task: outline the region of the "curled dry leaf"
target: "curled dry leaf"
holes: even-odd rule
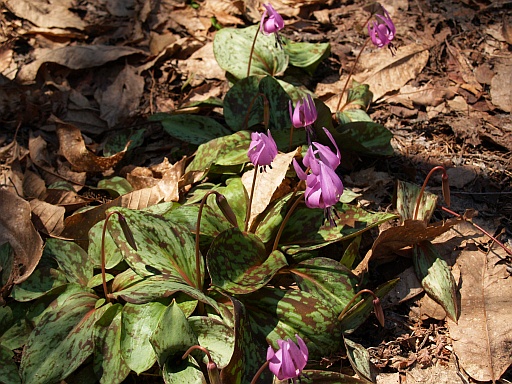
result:
[[[129,145],[129,143],[126,144],[124,150],[109,157],[101,157],[94,154],[87,149],[81,133],[79,129],[72,125],[61,122],[57,124],[57,135],[59,139],[60,148],[59,151],[69,162],[75,171],[92,172],[101,172],[109,169],[115,166],[124,156]]]
[[[37,199],[30,200],[30,206],[32,210],[32,221],[37,229],[38,230],[50,236],[59,236],[64,228],[64,220],[65,208],[50,204]]]
[[[6,282],[0,290],[0,301],[10,289],[12,285],[20,283],[26,280],[34,270],[38,263],[42,255],[43,245],[43,241],[31,222],[31,211],[30,204],[26,201],[18,196],[3,189],[0,189],[0,210],[2,213],[0,216],[0,244],[9,243],[13,251],[10,256],[5,261],[8,265],[0,265],[0,272],[10,271],[10,275],[6,278],[5,276],[1,276],[3,281]]]

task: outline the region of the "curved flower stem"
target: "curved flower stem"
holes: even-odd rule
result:
[[[341,102],[343,98],[343,96],[347,88],[349,82],[360,58],[361,54],[369,41],[370,41],[370,38],[367,38],[362,46],[360,51],[357,56],[355,61],[353,64],[347,79],[342,90],[340,94],[340,96],[336,109],[337,113],[340,109]]]
[[[280,226],[273,245],[272,252],[276,250],[278,246],[282,233],[287,222],[298,205],[304,196],[305,195],[301,195],[299,198],[298,197],[288,211],[282,222]],[[294,195],[297,191],[297,188],[294,192]]]
[[[196,224],[195,248],[195,256],[196,278],[196,287],[202,292],[201,276],[201,272],[200,268],[201,264],[201,260],[199,246],[200,230],[200,226],[202,214],[203,207],[206,202],[207,198],[212,194],[217,193],[214,191],[209,191],[202,197],[198,212],[198,216]],[[201,305],[201,302],[197,303]]]
[[[246,214],[244,232],[247,232],[251,213],[252,205],[252,203],[254,195],[256,180],[258,172],[258,167],[255,166],[254,170],[254,174],[251,189],[250,196],[247,207]]]
[[[472,221],[457,213],[443,206],[438,206],[440,209],[467,222],[468,222],[483,233],[485,235],[488,237],[499,246],[505,250],[508,254],[512,256],[512,250],[511,250],[502,243],[495,237],[493,236],[481,227]]]
[[[251,382],[251,384],[256,384],[257,381],[264,370],[268,367],[269,363],[267,360],[259,369],[256,373]]]
[[[443,177],[443,188],[448,179],[448,176],[444,167],[442,166],[437,166],[431,169],[431,170],[426,177],[423,184],[419,194],[417,198],[416,204],[413,216],[413,220],[416,220],[418,215],[420,205],[423,198],[424,192],[426,188],[428,182],[433,173],[438,170],[442,170],[443,174],[442,179]],[[447,204],[449,205],[449,197],[448,200]],[[443,190],[444,192],[444,187]],[[446,196],[445,199],[446,201]]]
[[[357,292],[345,307],[338,317],[338,320],[341,321],[341,320],[351,307],[354,302],[361,294],[366,293],[370,294],[374,297],[374,301],[379,299],[371,290],[367,289],[364,289]]]
[[[258,27],[252,44],[250,52],[248,64],[247,77],[249,77],[250,76],[251,64],[255,46],[257,37],[259,33],[260,29],[259,25],[261,24],[259,23],[258,22]]]

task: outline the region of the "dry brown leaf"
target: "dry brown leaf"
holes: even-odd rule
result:
[[[254,172],[258,172],[256,180],[254,196],[251,209],[251,215],[249,219],[249,227],[255,218],[259,213],[263,212],[270,202],[273,195],[284,179],[294,156],[298,154],[296,151],[283,154],[278,154],[272,163],[272,169],[267,168],[266,172],[261,172],[255,169],[245,173],[242,176],[242,182],[248,194],[250,194],[254,176]]]
[[[363,54],[359,63],[358,72],[354,77],[358,82],[368,84],[374,96],[374,100],[378,100],[387,93],[398,90],[409,81],[416,78],[426,65],[429,57],[429,53],[425,46],[414,44],[398,48],[397,55],[393,56],[388,50],[384,49],[374,52]]]
[[[87,149],[81,133],[79,129],[72,125],[61,122],[57,124],[57,135],[59,139],[60,148],[59,151],[69,162],[75,171],[92,172],[101,172],[109,169],[115,166],[124,156],[129,145],[129,143],[125,146],[124,150],[109,157],[101,157],[94,154]]]
[[[88,232],[93,225],[105,218],[105,213],[108,208],[115,207],[123,207],[131,209],[142,209],[162,202],[164,198],[163,194],[158,189],[152,188],[146,188],[128,193],[117,198],[109,202],[89,210],[75,214],[66,218],[64,223],[65,228],[61,235],[63,237],[76,240],[84,249],[87,249],[88,239]]]
[[[475,95],[480,95],[483,89],[480,83],[476,79],[473,68],[466,57],[461,54],[460,50],[455,47],[453,47],[447,42],[445,42],[447,50],[452,59],[452,61],[455,65],[463,81],[460,88],[463,88]]]
[[[512,323],[510,319],[510,308],[512,304],[512,286],[509,274],[506,270],[506,265],[492,261],[474,245],[469,245],[459,256],[456,264],[459,268],[462,282],[460,286],[460,314],[457,325],[451,321],[447,322],[453,342],[453,347],[463,369],[474,379],[478,381],[497,381],[512,363]]]
[[[206,0],[202,5],[200,9],[200,15],[206,17],[215,17],[218,21],[220,23],[225,26],[230,25],[245,24],[238,16],[242,15],[244,8],[244,2],[239,0],[235,1],[231,0]]]
[[[8,9],[18,17],[29,21],[37,26],[45,28],[72,28],[82,30],[88,25],[76,14],[69,10],[75,6],[75,0],[54,0],[50,2],[43,0],[6,0],[5,4]]]
[[[0,189],[0,210],[2,213],[0,216],[0,244],[9,243],[13,250],[12,257],[5,261],[11,265],[0,265],[0,273],[10,272],[9,276],[1,276],[5,284],[0,290],[0,301],[10,290],[12,285],[21,283],[29,277],[37,265],[42,255],[43,247],[43,241],[31,222],[31,209],[29,203],[15,194],[11,193],[4,189]]]
[[[421,106],[436,106],[448,99],[452,99],[456,94],[455,90],[453,89],[437,86],[433,86],[429,84],[426,84],[420,87],[415,87],[411,85],[406,85],[401,88],[398,94],[385,99],[386,101],[401,104],[408,108],[413,108],[418,105]]]
[[[405,372],[406,377],[404,381],[408,384],[424,384],[428,383],[445,384],[461,383],[462,382],[458,375],[456,364],[452,361],[448,364],[436,365],[426,368],[426,369],[416,365],[411,369]]]
[[[47,189],[47,193],[45,199],[47,203],[64,207],[68,211],[72,211],[82,207],[90,203],[95,200],[87,199],[73,191],[58,189]]]
[[[61,207],[36,199],[30,201],[30,206],[32,210],[32,221],[37,230],[51,236],[59,236],[64,228],[64,220],[65,208]]]
[[[194,87],[201,84],[206,79],[225,79],[225,73],[218,64],[214,56],[213,49],[213,42],[209,42],[193,54],[187,60],[182,61],[183,71],[188,74],[188,77],[191,82],[191,86]]]
[[[23,195],[28,198],[39,198],[43,199],[46,195],[46,188],[44,180],[38,175],[30,170],[26,170],[24,174],[23,183]]]
[[[138,74],[135,68],[127,64],[119,74],[118,74],[113,83],[108,86],[105,91],[96,91],[95,97],[100,107],[100,117],[107,122],[109,128],[117,125],[120,121],[137,113],[144,88],[144,78]]]
[[[147,54],[142,50],[125,46],[89,45],[87,46],[67,46],[52,50],[41,50],[43,54],[36,54],[37,59],[21,68],[17,75],[17,81],[25,84],[33,82],[41,65],[45,63],[56,63],[74,70],[97,67],[120,58],[136,54],[145,56]]]
[[[502,110],[506,112],[512,112],[512,88],[510,84],[512,77],[512,59],[509,58],[506,62],[496,65],[495,69],[496,73],[491,82],[491,87],[490,92],[493,104]]]

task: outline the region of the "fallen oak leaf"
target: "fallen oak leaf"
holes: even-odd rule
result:
[[[77,127],[57,120],[57,134],[60,146],[59,151],[69,162],[75,171],[90,172],[101,172],[109,169],[115,166],[124,156],[131,142],[130,140],[123,150],[109,157],[103,157],[95,155],[86,148],[84,140],[80,131]]]

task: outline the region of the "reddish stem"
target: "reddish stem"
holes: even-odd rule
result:
[[[442,166],[437,166],[433,168],[432,168],[425,179],[417,199],[413,217],[413,220],[416,220],[419,210],[420,205],[428,182],[433,173],[438,170],[442,170],[443,174],[442,179],[443,177],[443,187],[448,180],[448,176],[444,167]]]

